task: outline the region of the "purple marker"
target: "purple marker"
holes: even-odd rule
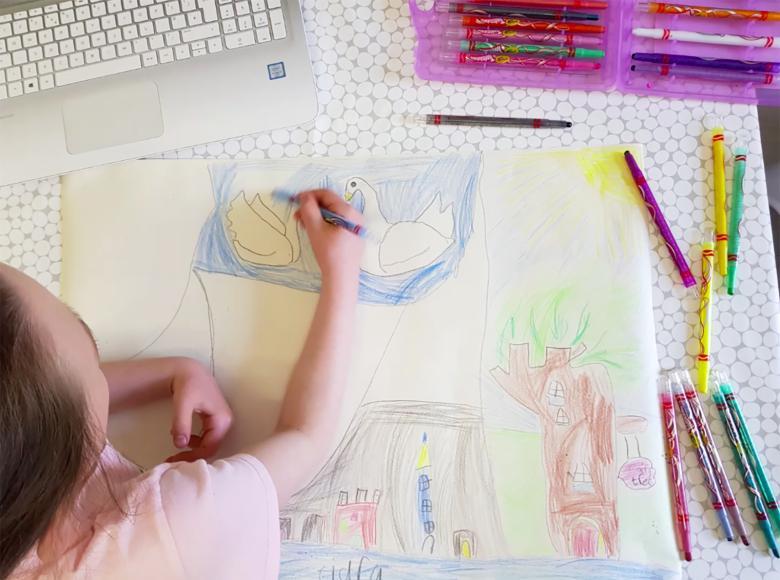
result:
[[[680,273],[685,287],[695,286],[696,281],[684,256],[681,251],[649,186],[645,177],[633,156],[629,151],[625,151],[624,156],[629,169],[650,215],[655,222],[665,242]]]
[[[635,61],[658,64],[691,66],[725,70],[731,70],[747,72],[763,72],[776,73],[780,72],[780,63],[772,62],[763,62],[718,58],[707,58],[685,55],[676,55],[661,53],[633,53],[631,58]]]
[[[665,65],[638,63],[631,66],[631,70],[636,72],[653,74],[666,77],[675,76],[689,78],[695,78],[711,81],[749,83],[764,85],[774,85],[780,77],[772,73],[750,72],[689,67],[677,65]]]

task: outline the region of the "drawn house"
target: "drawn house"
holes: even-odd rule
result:
[[[546,348],[544,365],[532,367],[529,363],[529,344],[510,344],[508,371],[499,368],[493,369],[492,375],[508,394],[538,417],[542,432],[543,460],[547,478],[548,529],[553,545],[560,555],[572,557],[618,556],[618,521],[616,509],[615,415],[611,384],[605,368],[597,364],[574,366],[575,360],[585,349],[573,353],[570,348]]]
[[[294,496],[281,515],[282,520],[290,518],[292,531],[288,539],[294,541],[313,541],[310,536],[304,540],[302,524],[313,514],[319,514],[335,524],[325,528],[321,543],[349,545],[388,552],[451,558],[495,557],[505,554],[505,544],[494,491],[491,483],[480,408],[465,405],[414,401],[381,401],[366,404],[359,408],[349,429],[327,464],[308,486]],[[359,489],[352,502],[347,489]],[[373,490],[373,501],[367,501],[368,490]]]
[[[368,550],[376,545],[376,511],[381,495],[380,490],[375,490],[371,501],[368,500],[368,489],[357,489],[354,502],[349,503],[349,494],[346,490],[340,492],[337,506],[335,510],[333,534],[334,543],[339,544],[355,545]]]

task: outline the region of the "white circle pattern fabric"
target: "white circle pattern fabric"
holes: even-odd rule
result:
[[[738,387],[747,421],[775,490],[780,491],[779,371],[780,311],[768,203],[756,107],[696,100],[668,100],[617,93],[505,88],[421,81],[413,72],[415,35],[406,3],[401,0],[303,0],[304,21],[318,89],[319,117],[308,125],[195,146],[161,155],[166,158],[275,158],[305,156],[391,155],[573,147],[636,143],[644,145],[646,173],[676,237],[698,276],[700,266],[699,249],[702,229],[712,226],[712,154],[704,117],[720,116],[732,146],[736,131],[743,132],[749,143],[737,297],[728,297],[716,275],[712,345],[715,364],[727,369]],[[691,501],[694,561],[684,566],[684,575],[691,579],[726,578],[780,580],[780,561],[769,557],[714,406],[708,404],[711,423],[752,540],[750,548],[723,541],[690,445],[685,458]],[[24,271],[58,294],[61,254],[58,177],[0,187],[0,260]],[[697,351],[698,298],[695,291],[684,289],[662,239],[651,229],[653,297],[660,367],[692,367]],[[571,131],[413,126],[399,122],[400,116],[433,112],[457,114],[564,118],[575,122]],[[727,188],[730,192],[731,154],[727,158]]]

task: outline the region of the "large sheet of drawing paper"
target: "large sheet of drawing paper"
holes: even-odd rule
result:
[[[362,268],[357,332],[343,412],[331,418],[338,431],[329,460],[282,512],[283,578],[665,578],[679,575],[665,469],[655,378],[657,367],[652,309],[647,215],[623,161],[624,146],[573,151],[505,152],[427,157],[221,161],[140,161],[77,173],[63,179],[63,297],[91,325],[105,358],[179,354],[194,356],[212,367],[236,414],[235,428],[222,452],[231,453],[271,432],[289,373],[302,345],[317,299],[320,277],[312,251],[289,206],[271,199],[272,189],[332,188],[364,212],[373,240],[367,244]],[[111,433],[115,445],[143,466],[155,463],[170,453],[169,409],[163,404],[117,417]]]

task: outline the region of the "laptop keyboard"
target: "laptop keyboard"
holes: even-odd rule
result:
[[[0,15],[0,100],[138,69],[150,67],[285,38],[287,33],[280,0],[68,0],[54,4]]]

